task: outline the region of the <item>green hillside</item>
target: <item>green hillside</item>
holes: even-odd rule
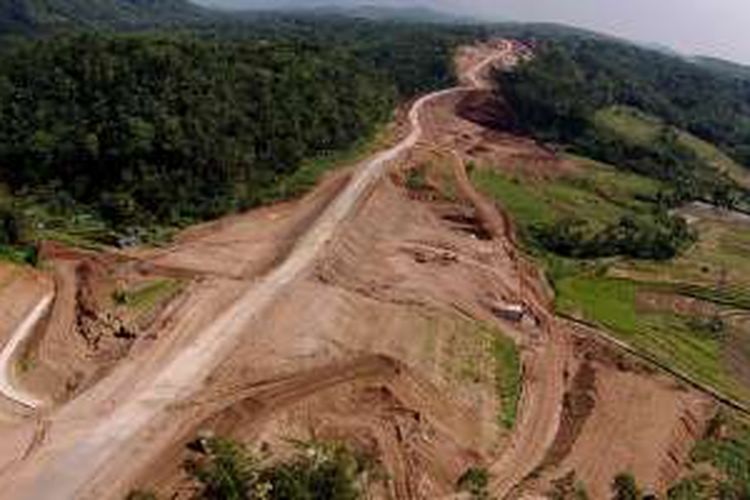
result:
[[[193,22],[206,18],[209,12],[185,0],[0,0],[0,33],[26,33],[45,32],[74,27],[102,27],[129,28]]]
[[[597,126],[604,128],[620,137],[625,141],[638,146],[647,147],[659,140],[659,136],[666,128],[675,133],[679,144],[691,151],[702,161],[711,166],[721,173],[725,173],[738,184],[746,188],[750,188],[750,169],[745,168],[712,144],[692,134],[668,125],[661,119],[627,106],[613,106],[597,111],[595,118],[595,122]]]
[[[693,62],[704,67],[726,75],[733,78],[750,79],[750,66],[736,63],[719,58],[702,56],[693,58]]]

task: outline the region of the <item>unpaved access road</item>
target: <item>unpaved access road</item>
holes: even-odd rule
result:
[[[414,103],[409,114],[411,133],[395,146],[378,154],[364,164],[348,185],[323,213],[306,234],[301,237],[286,259],[272,271],[249,286],[239,298],[189,344],[162,367],[156,376],[109,412],[100,416],[90,427],[85,436],[60,449],[47,450],[47,460],[31,473],[19,474],[20,480],[12,481],[13,497],[19,499],[69,499],[85,497],[86,487],[108,461],[121,452],[125,445],[171,404],[189,397],[224,358],[230,354],[249,324],[261,314],[279,294],[308,270],[334,236],[337,229],[356,209],[359,203],[385,172],[388,165],[417,144],[422,136],[420,112],[427,102],[450,93],[466,91],[472,86],[449,89],[426,95]],[[470,74],[468,81],[476,83],[478,71],[486,67],[490,62],[507,56],[503,49],[485,58]]]
[[[45,315],[53,300],[54,295],[50,294],[42,298],[39,302],[16,328],[0,353],[0,394],[21,405],[28,408],[36,408],[41,405],[41,401],[33,395],[21,388],[16,386],[14,382],[14,368],[20,346],[29,338],[38,322]]]
[[[524,356],[524,389],[519,403],[515,428],[507,447],[501,455],[490,467],[492,479],[490,490],[495,498],[507,498],[513,491],[543,460],[558,431],[565,389],[564,376],[568,361],[572,356],[571,347],[567,337],[561,330],[562,326],[547,311],[542,297],[536,296],[530,285],[522,296],[523,303],[532,310],[541,322],[542,330],[539,334],[544,336],[545,341]],[[467,175],[463,159],[456,151],[452,151],[457,182],[464,196],[472,202],[486,225],[497,241],[512,245],[513,237],[510,226],[493,204],[484,198],[473,186]]]

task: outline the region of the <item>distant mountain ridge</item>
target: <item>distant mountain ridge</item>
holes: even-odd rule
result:
[[[714,57],[702,56],[695,56],[690,60],[694,63],[717,72],[719,72],[731,77],[745,79],[750,79],[750,66]]]
[[[365,4],[352,6],[330,5],[322,4],[316,7],[306,7],[307,10],[314,10],[320,13],[328,12],[333,14],[377,21],[382,20],[443,24],[470,23],[481,23],[477,19],[467,16],[459,16],[454,14],[423,6],[405,7],[391,7],[372,4]]]
[[[104,26],[121,27],[142,26],[197,21],[207,16],[210,11],[184,0],[0,0],[0,33],[19,32],[23,33],[45,31],[68,27],[89,27]]]
[[[249,14],[253,13],[264,12],[307,14],[318,16],[332,15],[377,21],[397,21],[442,24],[452,24],[481,23],[482,21],[476,18],[452,13],[424,5],[414,5],[410,6],[394,5],[364,1],[318,0],[303,1],[299,0],[249,0],[240,4],[226,3],[222,0],[198,0],[201,5],[226,11],[230,11],[234,14],[243,13]]]
[[[209,20],[226,20],[228,11],[221,8],[222,4],[207,4],[199,5],[188,0],[0,0],[0,34],[49,32],[58,29],[81,27],[96,27],[131,28],[193,23]],[[231,11],[232,20],[245,18],[252,21],[259,12],[299,14],[321,16],[349,17],[374,21],[394,21],[441,24],[460,24],[479,23],[477,19],[452,14],[424,6],[399,7],[366,3],[345,4],[334,0],[329,0],[301,2],[297,0],[279,1],[258,0],[247,3],[242,10]]]

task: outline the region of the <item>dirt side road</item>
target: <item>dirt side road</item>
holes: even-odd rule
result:
[[[422,135],[420,112],[427,102],[444,95],[465,90],[460,87],[430,94],[419,99],[413,106],[409,115],[412,131],[402,142],[367,161],[347,186],[298,242],[285,261],[264,277],[247,287],[230,306],[162,366],[153,378],[142,383],[132,382],[138,387],[119,401],[109,400],[105,393],[99,402],[85,397],[72,402],[98,406],[101,410],[88,412],[95,417],[90,421],[76,422],[71,426],[79,431],[73,436],[51,434],[34,453],[37,460],[23,461],[8,471],[4,476],[5,491],[14,491],[13,498],[42,499],[85,498],[88,485],[106,471],[106,464],[128,442],[173,403],[188,398],[197,389],[210,373],[235,347],[238,337],[287,287],[304,274],[333,237],[339,225],[355,211],[359,203],[383,174],[388,165],[417,144]],[[491,60],[505,56],[502,51],[489,56],[476,67],[482,69]]]
[[[16,379],[19,359],[23,352],[26,342],[33,333],[37,324],[47,311],[52,301],[52,283],[41,273],[9,264],[0,264],[0,337],[1,346],[0,351],[0,395],[27,409],[35,408],[40,402],[38,397],[21,387]]]
[[[39,302],[16,328],[0,353],[0,394],[28,408],[36,408],[42,403],[39,399],[22,388],[18,387],[13,379],[14,365],[22,345],[33,332],[36,325],[47,311],[53,299],[53,294],[47,294]]]

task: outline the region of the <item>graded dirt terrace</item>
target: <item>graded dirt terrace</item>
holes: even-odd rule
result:
[[[513,43],[503,41],[462,50],[457,63],[464,87],[437,93],[416,103],[411,114],[412,132],[393,148],[331,177],[303,199],[249,212],[189,230],[165,249],[135,251],[108,257],[98,268],[133,281],[176,276],[185,282],[179,293],[159,301],[145,327],[100,374],[83,349],[38,357],[68,373],[80,364],[93,367],[83,382],[58,396],[48,375],[32,369],[22,381],[49,401],[26,420],[20,414],[0,428],[0,485],[15,498],[121,498],[134,487],[155,490],[162,498],[190,498],[196,488],[181,468],[189,442],[206,433],[228,436],[283,457],[290,439],[340,439],[374,456],[393,480],[372,492],[376,498],[431,499],[453,496],[457,480],[470,467],[485,467],[491,474],[491,492],[497,499],[547,495],[557,479],[574,471],[596,499],[607,492],[613,475],[626,469],[642,473],[645,486],[660,492],[679,475],[682,462],[711,412],[707,399],[597,343],[590,334],[553,317],[552,293],[537,269],[518,251],[512,220],[473,188],[465,171],[473,163],[533,169],[546,176],[571,166],[529,140],[495,128],[505,119],[485,79],[491,65],[512,65],[526,53]],[[80,306],[80,258],[56,252],[54,262],[58,296],[44,328],[33,340],[41,352],[80,341],[76,308]],[[492,345],[497,337],[512,337],[519,349],[522,366],[522,387],[514,426],[510,430],[498,421],[503,408]],[[526,312],[520,322],[497,315],[497,304],[520,306]],[[104,303],[113,287],[91,285],[91,296]],[[425,177],[410,183],[417,170]]]

